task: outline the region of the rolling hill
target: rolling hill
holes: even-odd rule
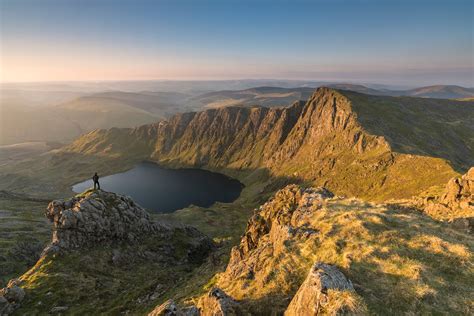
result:
[[[474,96],[474,88],[465,88],[460,86],[450,85],[436,85],[430,86],[422,87],[410,90],[400,91],[394,91],[390,92],[390,95],[398,95],[418,97],[434,98],[449,99],[468,98]]]

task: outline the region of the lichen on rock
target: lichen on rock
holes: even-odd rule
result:
[[[161,224],[153,223],[150,218],[149,214],[129,197],[115,194],[115,193],[99,190],[95,191],[88,191],[69,200],[56,200],[49,203],[46,213],[47,218],[53,223],[53,230],[52,243],[47,247],[48,251],[55,250],[65,250],[78,248],[100,242],[106,242],[122,240],[134,241],[138,240],[140,235],[158,231],[165,227]]]

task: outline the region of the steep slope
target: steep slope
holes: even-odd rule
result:
[[[469,314],[473,312],[471,301],[473,297],[470,287],[474,279],[472,263],[473,236],[468,234],[451,230],[448,225],[436,222],[414,209],[401,208],[395,205],[368,204],[359,200],[334,197],[327,190],[319,188],[303,188],[292,185],[279,191],[266,203],[256,210],[254,215],[249,221],[239,246],[234,247],[226,271],[218,276],[215,285],[254,314],[282,314],[286,309],[289,316],[295,311],[295,302],[289,304],[292,299],[314,302],[323,294],[328,296],[315,306],[296,306],[308,311],[315,307],[311,315],[327,314],[332,315],[341,307],[352,313],[385,315],[392,314],[409,314],[414,310],[422,314]],[[316,283],[312,290],[305,278],[313,278],[318,270],[330,280],[316,282],[325,282],[332,285],[320,294]],[[292,298],[296,294],[301,297]]]
[[[64,312],[71,314],[114,314],[129,313],[142,314],[167,297],[190,278],[193,270],[200,265],[214,246],[210,239],[192,227],[181,225],[173,226],[152,220],[147,212],[128,197],[98,190],[86,192],[71,199],[54,201],[49,204],[46,215],[53,224],[53,233],[50,244],[46,247],[36,265],[18,279],[11,281],[5,289],[0,291],[0,314],[7,315],[14,309],[19,314],[42,314]],[[20,296],[7,295],[12,291],[24,294]]]
[[[298,102],[287,108],[263,108],[231,107],[176,115],[168,121],[134,130],[98,131],[77,140],[62,152],[68,153],[109,156],[109,149],[104,150],[104,146],[110,146],[124,134],[150,147],[143,151],[142,159],[152,159],[168,166],[191,166],[221,171],[240,178],[254,171],[263,171],[269,178],[311,182],[317,185],[323,185],[340,194],[376,199],[411,197],[435,185],[442,185],[459,171],[465,170],[474,163],[474,107],[472,102],[428,99],[373,96],[324,88],[319,88],[306,104]],[[131,152],[128,147],[117,146],[114,156],[128,157]],[[152,150],[151,156],[145,155]]]

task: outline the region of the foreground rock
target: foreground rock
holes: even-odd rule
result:
[[[36,265],[20,278],[21,284],[27,294],[18,310],[19,314],[33,314],[64,313],[86,315],[108,313],[112,310],[127,314],[132,310],[143,309],[143,306],[153,306],[156,301],[166,299],[166,293],[185,283],[192,270],[200,266],[214,247],[213,241],[193,227],[177,224],[167,224],[153,220],[149,214],[129,197],[99,190],[95,191],[89,190],[69,200],[54,201],[49,204],[46,215],[53,223],[52,241],[46,248]],[[9,297],[16,288],[11,288],[4,296],[10,305],[19,303],[21,299]],[[155,315],[172,315],[174,309],[170,305]]]
[[[357,199],[334,196],[322,188],[305,188],[291,184],[279,191],[256,211],[249,221],[239,245],[233,248],[227,268],[214,284],[252,315],[317,315],[355,314],[362,315],[406,315],[415,312],[423,314],[472,314],[471,298],[465,293],[471,288],[472,272],[468,267],[472,259],[471,245],[474,237],[460,232],[454,233],[446,224],[436,221],[415,209],[394,205],[373,203]]]
[[[450,221],[454,225],[452,227],[472,233],[474,226],[474,166],[468,172],[460,177],[453,178],[448,182],[442,195],[439,199],[428,198],[420,202],[419,203],[426,213],[437,219],[446,220]]]
[[[56,250],[60,249],[65,250],[79,248],[83,246],[95,244],[99,242],[107,242],[120,240],[133,241],[137,241],[139,237],[145,234],[163,230],[165,227],[151,221],[149,214],[129,197],[115,194],[115,193],[99,190],[95,191],[90,191],[68,200],[56,200],[51,202],[48,206],[46,214],[47,218],[53,223],[53,232],[52,241],[49,248]]]
[[[153,311],[148,314],[148,316],[225,316],[244,315],[246,314],[245,307],[228,295],[221,289],[214,287],[206,294],[201,297],[196,305],[182,307],[172,300],[169,300],[162,304],[156,307]]]
[[[245,302],[251,314],[282,314],[286,309],[292,296],[292,287],[299,278],[297,264],[289,262],[299,250],[293,248],[300,242],[310,242],[318,238],[318,230],[314,229],[310,224],[315,215],[322,210],[328,202],[334,198],[333,194],[324,188],[303,188],[296,185],[290,185],[277,192],[273,198],[259,208],[249,221],[244,235],[241,240],[240,245],[232,249],[230,261],[221,279],[220,285],[227,291],[231,293],[249,293],[237,297],[240,301]],[[264,298],[261,302],[253,300],[250,293],[255,293]]]
[[[441,199],[441,203],[453,208],[474,208],[474,166],[468,172],[460,177],[451,179],[448,183],[444,194]]]
[[[292,300],[285,313],[286,316],[313,315],[318,315],[326,306],[331,305],[333,297],[339,295],[341,291],[354,291],[352,283],[334,266],[321,263],[316,263],[311,269],[307,277]],[[327,314],[333,314],[341,312],[345,306],[336,306],[336,307]],[[332,290],[331,296],[328,294]]]
[[[205,316],[212,316],[219,315],[224,316],[239,315],[243,315],[242,307],[232,297],[228,296],[225,292],[218,288],[212,288],[208,293],[208,294],[201,297],[198,303],[198,307],[200,312],[200,315]]]

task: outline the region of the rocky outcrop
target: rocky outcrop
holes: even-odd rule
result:
[[[159,225],[151,221],[149,214],[129,197],[115,194],[115,193],[99,190],[95,191],[88,191],[69,200],[56,200],[51,202],[48,206],[46,213],[47,218],[53,223],[53,232],[52,241],[47,250],[65,250],[77,248],[97,243],[122,240],[137,241],[141,235],[158,231],[165,228],[163,225]]]
[[[332,193],[324,188],[302,188],[296,185],[290,185],[276,193],[274,197],[260,207],[258,211],[249,219],[245,233],[241,240],[240,245],[232,249],[231,256],[226,273],[233,277],[247,273],[252,274],[253,268],[256,264],[249,262],[247,263],[243,260],[254,258],[251,254],[252,250],[263,251],[268,248],[275,256],[286,250],[287,241],[291,239],[306,238],[315,233],[312,229],[304,225],[314,212],[320,209],[326,199],[334,197]]]
[[[46,215],[53,223],[53,234],[51,243],[47,246],[38,262],[28,271],[20,277],[21,285],[27,292],[26,300],[18,307],[18,303],[23,298],[16,295],[19,288],[9,286],[0,300],[1,308],[10,310],[12,306],[19,308],[18,313],[32,314],[65,313],[95,314],[100,308],[102,312],[115,308],[118,293],[129,301],[120,305],[136,309],[141,306],[166,298],[165,293],[173,291],[191,277],[191,272],[202,264],[214,247],[213,241],[193,227],[177,223],[164,223],[160,221],[153,221],[150,215],[130,198],[122,195],[100,190],[89,190],[68,200],[54,201],[49,204]],[[173,303],[168,304],[154,311],[155,315],[172,315],[176,312],[182,312],[186,315],[197,315],[190,309],[173,309]],[[64,288],[72,284],[77,285],[77,292],[69,292],[68,298],[64,299]],[[90,302],[101,302],[101,308]],[[51,278],[54,278],[54,286],[51,286]]]
[[[423,208],[425,212],[436,219],[447,220],[451,222],[454,228],[464,230],[469,232],[473,232],[474,224],[474,166],[467,173],[459,177],[454,177],[448,182],[442,195],[437,199],[431,197],[416,201],[417,206]]]
[[[451,208],[458,209],[456,208],[465,209],[470,208],[474,210],[474,166],[468,172],[460,177],[454,178],[449,181],[446,187],[445,192],[440,201],[443,204]]]
[[[201,316],[228,316],[243,315],[243,312],[240,307],[239,303],[225,293],[225,292],[218,288],[212,288],[208,293],[208,294],[201,297],[198,303],[198,308]]]
[[[322,263],[316,263],[311,269],[307,277],[296,293],[285,312],[285,316],[291,316],[308,315],[306,316],[318,315],[324,307],[330,303],[329,291],[354,291],[351,281],[346,278],[343,273],[334,266]],[[340,312],[340,310],[331,310],[335,314]]]
[[[148,316],[227,316],[246,315],[245,308],[238,302],[228,295],[222,290],[216,287],[214,287],[206,294],[199,298],[197,305],[182,307],[172,300],[168,300],[164,303],[156,307],[153,311],[148,314]]]

